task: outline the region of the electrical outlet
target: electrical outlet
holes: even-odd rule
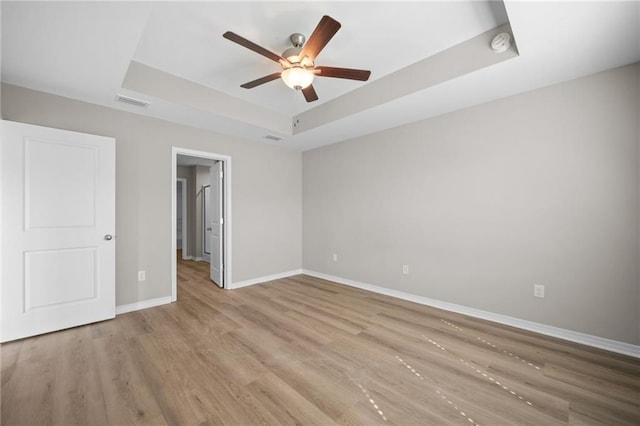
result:
[[[405,275],[409,275],[409,265],[402,265],[402,274]]]
[[[147,280],[146,279],[146,272],[144,270],[140,270],[139,272],[138,270],[138,280],[139,282]]]
[[[544,298],[545,296],[545,287],[542,285],[534,285],[534,296],[540,298]]]
[[[338,257],[337,253],[333,253],[332,257],[333,261],[333,262],[337,262],[338,261]]]

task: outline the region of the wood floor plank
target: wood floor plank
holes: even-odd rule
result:
[[[297,392],[274,374],[268,374],[253,382],[247,386],[248,391],[275,417],[279,424],[316,425],[325,425],[333,423],[332,419],[323,413],[320,409]]]
[[[299,275],[231,291],[221,290],[208,279],[208,263],[178,260],[178,302],[122,315],[115,319],[1,345],[1,425],[103,425],[139,424],[220,425],[335,424],[344,425],[449,425],[640,425],[640,360],[437,309],[308,276]]]
[[[99,373],[100,366],[93,341],[86,341],[79,344],[68,347],[55,355],[55,377],[53,395],[53,403],[52,424],[83,425],[108,425],[108,418]]]
[[[242,385],[245,385],[257,379],[261,376],[269,372],[269,369],[258,359],[245,353],[235,350],[235,348],[227,346],[229,341],[223,338],[217,339],[209,339],[194,345],[197,349],[198,354],[206,358],[208,364],[212,364],[219,368],[234,381]]]
[[[107,414],[109,424],[135,424],[164,425],[166,422],[150,387],[141,371],[140,363],[136,360],[130,349],[131,343],[117,338],[108,337],[95,340],[100,367],[99,371]]]
[[[355,335],[366,328],[370,325],[369,321],[364,323],[355,321],[328,309],[308,304],[301,303],[297,300],[289,297],[284,296],[277,299],[281,301],[296,306],[292,311],[297,312],[327,323],[346,332]]]
[[[586,389],[594,393],[629,404],[636,405],[640,408],[640,401],[638,398],[639,392],[620,385],[596,378],[592,377],[587,374],[578,373],[562,367],[551,364],[546,364],[544,371],[545,376],[565,383],[572,384],[581,388]]]
[[[53,402],[54,396],[52,391],[55,378],[55,359],[45,346],[39,346],[37,337],[22,341],[3,344],[3,348],[8,347],[20,347],[13,366],[8,366],[7,370],[13,369],[12,373],[3,378],[2,389],[2,407],[0,423],[4,425],[52,425],[53,411]],[[26,405],[30,406],[26,409],[20,409]],[[5,366],[3,357],[3,371],[5,371]]]
[[[138,359],[144,359],[150,362],[140,363],[140,369],[144,376],[163,416],[168,424],[196,424],[201,423],[212,417],[208,409],[201,404],[189,373],[190,369],[184,367],[187,363],[193,363],[194,352],[171,340],[144,336],[131,344],[132,351]]]
[[[325,414],[335,420],[342,416],[345,411],[361,397],[354,385],[349,379],[349,372],[345,368],[340,368],[326,360],[313,360],[302,362],[286,362],[272,368],[273,373],[313,404]]]
[[[557,405],[550,404],[541,398],[535,399],[541,395],[528,390],[519,390],[515,383],[505,381],[499,382],[482,370],[482,366],[472,363],[470,355],[464,355],[466,359],[460,359],[458,354],[453,354],[431,345],[417,345],[402,336],[387,332],[377,331],[366,336],[379,344],[392,348],[400,358],[418,372],[425,382],[436,384],[441,391],[458,397],[462,394],[469,394],[466,398],[467,406],[466,411],[469,411],[469,406],[478,405],[473,396],[482,395],[481,401],[485,404],[494,407],[493,411],[503,410],[506,405],[509,410],[508,414],[517,424],[537,424],[541,418],[546,418],[546,423],[553,423],[555,418],[566,419],[567,413],[557,409]],[[450,377],[456,377],[456,382],[450,382]],[[518,394],[511,394],[515,390]]]
[[[529,387],[542,391],[569,402],[571,411],[588,413],[591,418],[611,424],[639,424],[640,420],[640,411],[636,405],[627,404],[608,397],[594,393],[586,389],[567,383],[543,377],[527,368],[511,368],[502,364],[493,364],[488,371],[500,378],[506,378],[519,383],[524,383]],[[611,419],[617,420],[611,423]]]

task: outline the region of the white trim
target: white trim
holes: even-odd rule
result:
[[[640,346],[617,341],[538,323],[504,315],[489,312],[424,297],[412,294],[364,283],[349,279],[304,269],[303,274],[370,291],[425,305],[432,306],[437,308],[499,323],[553,337],[634,357],[640,358]]]
[[[298,275],[303,273],[302,269],[293,270],[284,272],[261,277],[255,278],[234,283],[229,286],[228,285],[228,289],[236,289],[266,282],[279,279],[286,278],[291,276]]]
[[[171,261],[171,302],[176,301],[177,299],[177,261],[176,256],[177,246],[176,241],[177,235],[176,222],[177,218],[176,211],[177,206],[176,199],[176,186],[174,183],[177,179],[177,154],[174,147],[172,147],[171,162],[171,240],[171,253],[170,257]]]
[[[164,297],[156,298],[134,303],[123,305],[116,306],[116,315],[124,314],[125,313],[144,309],[158,306],[172,303],[171,297],[166,296]]]
[[[223,256],[224,262],[223,279],[225,289],[232,281],[232,198],[231,194],[232,184],[232,169],[231,156],[183,148],[172,146],[171,151],[171,248],[171,302],[177,301],[177,272],[176,245],[176,185],[172,183],[177,180],[177,156],[180,154],[223,161],[224,165],[224,178],[223,182],[224,192],[223,198],[224,210],[223,235],[224,235],[223,246]]]
[[[183,231],[182,240],[182,259],[185,260],[190,257],[187,252],[188,250],[188,243],[187,220],[187,200],[188,186],[186,178],[176,178],[177,183],[181,184],[182,188],[182,227]]]

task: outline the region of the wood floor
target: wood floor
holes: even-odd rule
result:
[[[640,424],[640,360],[596,350],[305,276],[298,276],[231,291],[220,290],[207,280],[208,264],[180,261],[178,302],[118,316],[113,320],[2,345],[1,425],[116,425],[135,424],[170,425],[339,424],[467,425]]]

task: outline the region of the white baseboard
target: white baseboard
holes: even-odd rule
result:
[[[169,296],[146,300],[130,304],[116,306],[116,315],[139,310],[153,307],[171,303],[172,301],[170,296]]]
[[[236,289],[257,284],[265,282],[288,277],[304,273],[302,269],[293,270],[280,273],[251,279],[233,283],[226,288],[230,289]]]
[[[360,282],[353,280],[309,270],[303,269],[302,273],[311,276],[389,296],[462,314],[503,324],[549,336],[558,338],[634,357],[640,358],[640,346],[617,341],[560,328],[499,314],[489,312],[424,297]]]

